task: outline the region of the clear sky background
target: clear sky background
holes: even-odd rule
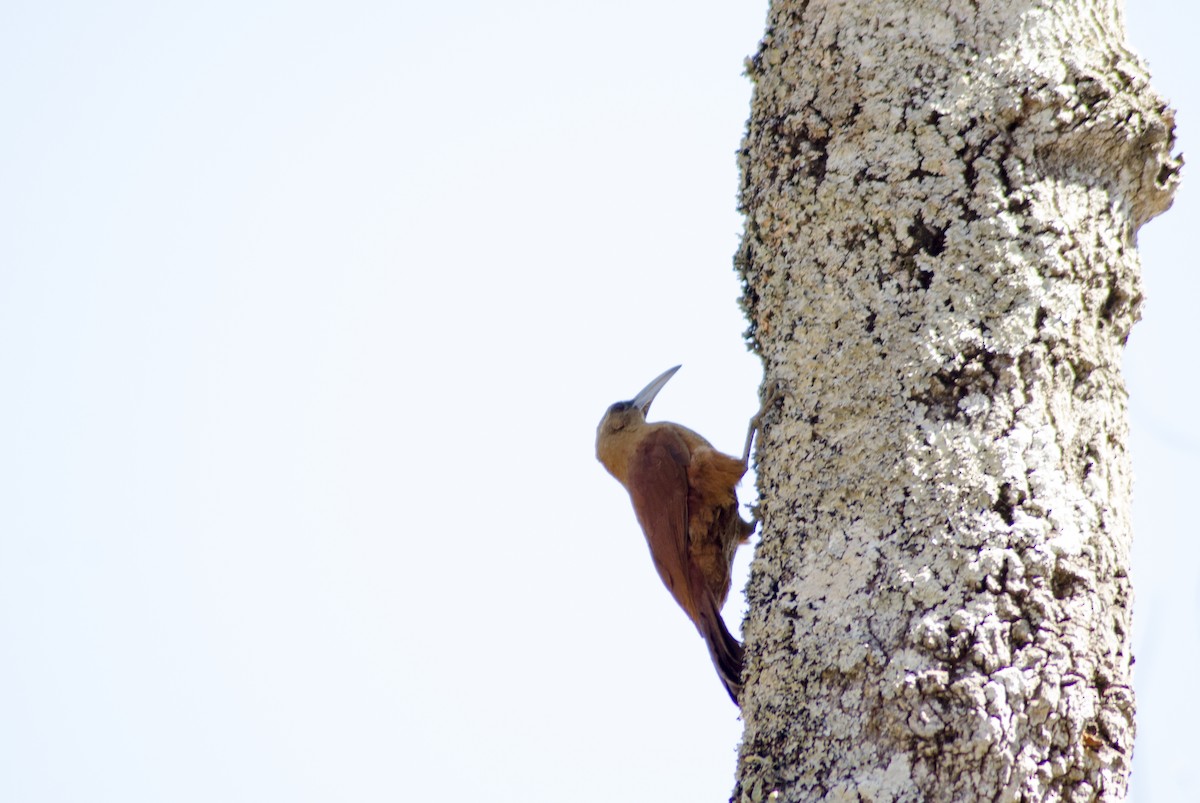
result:
[[[470,800],[507,801],[723,801],[731,786],[741,723],[714,676],[701,641],[658,583],[624,493],[593,459],[594,427],[605,407],[677,362],[685,365],[655,403],[656,416],[685,422],[728,451],[737,451],[755,404],[760,365],[744,348],[732,257],[740,234],[735,156],[750,101],[741,63],[762,36],[765,2],[506,2],[5,3],[0,10],[0,648],[0,799],[6,803]],[[1149,300],[1127,354],[1136,466],[1135,633],[1140,723],[1134,781],[1137,803],[1185,800],[1194,792],[1195,667],[1200,664],[1200,539],[1193,510],[1200,458],[1196,340],[1196,186],[1140,235]],[[1197,11],[1187,2],[1137,2],[1129,11],[1131,40],[1178,111],[1184,148],[1197,124]],[[726,619],[741,620],[736,592]]]

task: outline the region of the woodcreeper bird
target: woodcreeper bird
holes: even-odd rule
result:
[[[730,590],[730,570],[736,548],[747,541],[755,526],[741,518],[735,487],[748,469],[749,454],[757,424],[775,397],[751,420],[742,460],[717,451],[706,439],[688,428],[669,422],[646,422],[646,416],[655,397],[680,366],[675,366],[657,377],[631,400],[611,404],[598,426],[596,448],[598,460],[628,490],[636,516],[645,536],[658,574],[679,605],[687,613],[706,642],[716,670],[735,705],[740,694],[743,647],[729,631],[719,613]]]

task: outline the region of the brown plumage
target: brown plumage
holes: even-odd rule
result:
[[[654,380],[631,401],[614,403],[607,411],[597,430],[597,458],[628,491],[660,578],[706,640],[715,668],[735,704],[740,694],[743,647],[727,628],[719,613],[730,589],[730,570],[736,548],[747,540],[755,527],[740,517],[735,487],[747,470],[749,448],[758,416],[752,421],[742,460],[718,452],[702,437],[688,428],[669,422],[648,423],[644,418],[655,396],[678,369],[677,365]]]

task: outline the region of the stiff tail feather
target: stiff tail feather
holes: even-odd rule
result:
[[[697,626],[708,647],[713,664],[722,682],[734,703],[740,706],[739,698],[742,690],[742,672],[744,656],[744,647],[729,631],[710,596],[710,605],[700,614]]]

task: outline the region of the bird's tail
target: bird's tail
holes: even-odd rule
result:
[[[706,642],[715,668],[722,682],[734,703],[740,706],[739,698],[742,690],[742,683],[741,679],[744,654],[744,647],[728,630],[713,599],[709,593],[707,602],[697,619],[697,627]]]

